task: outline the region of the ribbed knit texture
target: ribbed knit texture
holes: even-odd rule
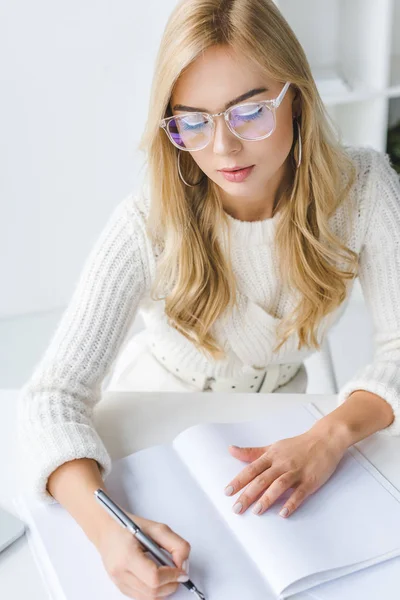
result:
[[[238,305],[228,318],[225,312],[213,326],[212,332],[228,353],[223,361],[208,360],[192,343],[167,323],[164,301],[152,301],[149,294],[155,275],[157,253],[146,236],[145,225],[150,203],[147,187],[143,188],[125,198],[116,206],[87,259],[70,301],[44,355],[21,390],[18,403],[18,430],[21,467],[28,488],[41,502],[56,502],[46,490],[47,478],[57,467],[69,460],[86,457],[97,460],[104,478],[112,470],[110,457],[93,424],[93,408],[101,398],[102,382],[113,366],[135,316],[139,310],[153,342],[174,355],[182,366],[213,376],[233,377],[250,367],[279,363],[301,362],[315,351],[308,349],[297,350],[298,336],[293,334],[276,354],[272,350],[276,342],[276,325],[295,307],[298,296],[285,294],[280,283],[279,268],[274,249],[274,235],[280,212],[269,219],[253,222],[243,222],[228,216],[232,237],[232,262],[238,286]],[[347,151],[357,167],[357,180],[348,197],[330,219],[331,230],[348,246],[360,255],[360,283],[374,323],[375,354],[373,361],[359,370],[337,395],[339,405],[357,388],[381,395],[392,407],[395,415],[394,423],[380,432],[390,435],[400,435],[400,183],[387,155],[370,148],[348,146]],[[348,303],[349,295],[345,302],[320,324],[318,339],[322,341],[324,332],[338,322]],[[351,213],[354,223],[347,238],[346,233]],[[217,232],[223,244],[222,232]]]

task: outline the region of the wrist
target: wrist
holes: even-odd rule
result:
[[[99,505],[94,498],[95,505],[89,518],[85,520],[84,524],[81,524],[85,534],[97,549],[101,543],[101,540],[117,527],[121,527],[112,516]]]
[[[349,396],[346,401],[340,404],[337,408],[314,424],[313,429],[320,435],[326,436],[326,438],[331,440],[345,450],[352,445],[362,440],[372,434],[390,425],[393,421],[394,415],[393,410],[389,403],[381,397],[375,394],[362,390],[355,390]]]
[[[343,454],[354,442],[351,430],[347,422],[344,420],[332,417],[333,413],[330,413],[316,422],[311,428],[310,432],[327,442],[334,450]]]

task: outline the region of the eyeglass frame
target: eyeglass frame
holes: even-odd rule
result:
[[[215,124],[214,117],[220,116],[224,115],[224,120],[232,134],[244,141],[257,141],[268,138],[276,130],[276,110],[280,105],[291,83],[287,81],[278,96],[274,99],[255,101],[254,100],[234,105],[225,110],[218,113],[212,114],[200,111],[187,112],[180,115],[175,115],[161,119],[159,127],[163,129],[171,143],[181,150],[186,151],[193,152],[201,150],[208,146],[208,145],[213,138],[215,130]],[[248,105],[250,104],[264,104],[267,106],[271,106],[274,119],[274,127],[267,135],[251,139],[243,138],[230,127],[228,115],[230,111],[239,107]],[[206,115],[209,121],[211,119],[212,129],[210,139],[203,147],[194,149],[183,148],[174,142],[168,130],[168,122],[179,117],[189,116],[187,115],[199,114]]]

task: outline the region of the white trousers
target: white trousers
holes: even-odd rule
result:
[[[148,346],[147,329],[133,335],[117,358],[112,370],[108,383],[103,387],[103,391],[151,391],[200,392],[199,388],[179,378],[161,364],[153,355]],[[305,393],[307,388],[307,372],[303,363],[296,374],[285,384],[275,388],[273,393]]]

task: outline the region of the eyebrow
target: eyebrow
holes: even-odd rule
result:
[[[225,110],[238,103],[258,94],[268,91],[268,88],[264,87],[256,88],[251,90],[228,102],[225,106]],[[181,111],[209,112],[206,108],[200,108],[192,107],[180,104],[175,104],[172,110]]]

